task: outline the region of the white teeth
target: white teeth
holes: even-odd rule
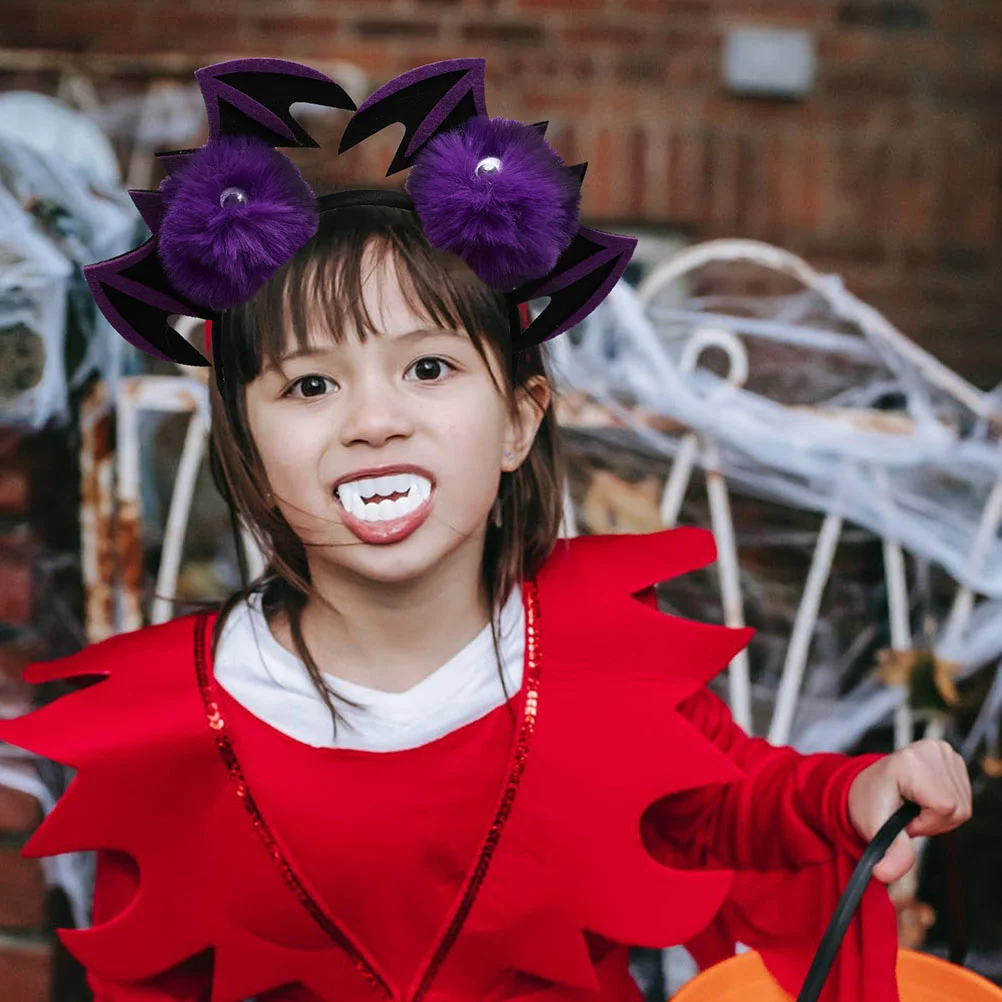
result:
[[[427,478],[414,474],[406,473],[373,478],[364,478],[340,484],[337,488],[338,496],[345,509],[364,521],[386,521],[402,517],[412,512],[430,497],[432,486]],[[388,496],[394,493],[407,494],[398,500],[390,500]]]

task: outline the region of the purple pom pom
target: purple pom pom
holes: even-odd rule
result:
[[[319,217],[315,196],[294,164],[285,156],[259,140],[243,137],[229,137],[210,142],[191,158],[176,175],[168,176],[160,186],[166,208],[158,239],[158,251],[165,270],[176,290],[194,303],[225,310],[248,300],[316,233]]]
[[[415,161],[406,183],[428,239],[434,246],[458,254],[487,285],[505,292],[550,272],[577,232],[580,197],[580,183],[535,127],[512,120],[479,116],[470,119],[461,129],[445,133],[432,140]]]

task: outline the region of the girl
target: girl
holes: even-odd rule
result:
[[[88,272],[99,305],[127,339],[156,354],[199,361],[163,322],[174,311],[213,319],[212,466],[219,489],[268,554],[268,570],[219,609],[113,639],[26,673],[30,681],[97,676],[102,680],[0,729],[0,737],[75,767],[75,783],[29,845],[32,856],[89,848],[99,852],[93,929],[62,933],[102,1002],[317,1002],[522,1000],[626,1002],[640,997],[628,974],[627,946],[686,943],[703,964],[728,955],[737,940],[758,948],[784,988],[797,990],[840,890],[863,846],[905,797],[923,806],[910,834],[945,832],[970,816],[970,790],[961,760],[944,744],[923,741],[891,756],[803,755],[747,737],[704,686],[748,640],[748,633],[690,623],[659,614],[653,585],[713,560],[712,540],[697,530],[557,540],[564,477],[541,344],[589,313],[623,272],[631,242],[577,225],[581,167],[565,167],[534,126],[485,117],[481,60],[454,60],[421,68],[379,89],[351,118],[341,149],[398,120],[407,133],[390,171],[412,166],[407,192],[343,192],[316,201],[274,146],[310,143],[287,109],[296,100],[350,106],[340,88],[305,66],[247,59],[200,70],[211,134],[203,149],[164,157],[170,174],[159,192],[135,194],[155,237],[138,251]],[[885,891],[871,886],[825,993],[832,1002],[894,1002],[895,919]],[[883,882],[901,876],[912,860],[904,838],[877,869]],[[518,307],[543,295],[551,301],[531,324]]]

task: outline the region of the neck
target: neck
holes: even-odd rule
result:
[[[424,679],[461,650],[489,623],[490,611],[481,571],[482,547],[476,553],[476,559],[447,561],[416,579],[403,582],[387,582],[346,575],[342,569],[325,567],[310,568],[315,592],[306,605],[302,620],[304,639],[322,672],[342,679],[389,691],[404,691]]]

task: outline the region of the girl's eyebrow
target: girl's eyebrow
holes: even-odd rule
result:
[[[412,341],[437,336],[457,337],[465,340],[465,335],[454,329],[438,327],[427,327],[416,329],[390,337],[394,341]],[[314,345],[303,347],[284,353],[276,358],[276,363],[279,367],[286,362],[301,357],[311,357],[328,354],[332,351],[332,345],[325,346]]]

